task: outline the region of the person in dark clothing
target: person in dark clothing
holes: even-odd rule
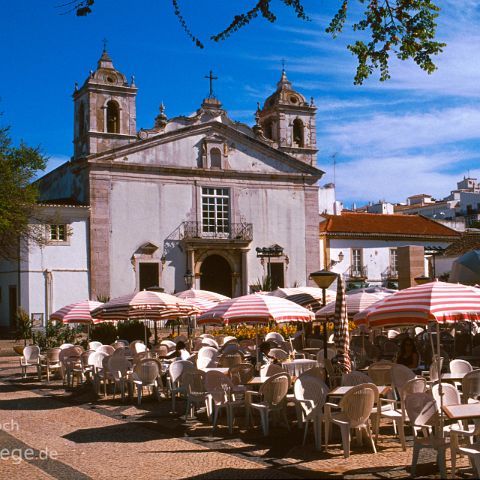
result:
[[[419,361],[419,356],[414,342],[411,338],[407,337],[402,342],[396,359],[396,363],[404,365],[409,368],[414,369],[418,367]]]

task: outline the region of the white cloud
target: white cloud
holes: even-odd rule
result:
[[[329,142],[346,155],[357,155],[361,152],[374,156],[407,149],[431,147],[435,148],[441,145],[477,139],[480,131],[480,109],[467,106],[432,110],[428,112],[396,113],[382,113],[349,122],[337,123],[331,122],[322,130],[318,130],[320,134],[326,136]]]

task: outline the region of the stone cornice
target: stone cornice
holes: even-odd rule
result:
[[[305,174],[319,179],[323,176],[324,172],[266,144],[258,139],[249,136],[229,126],[216,122],[209,122],[204,124],[189,126],[153,137],[142,140],[107,151],[88,156],[88,161],[92,164],[97,162],[112,161],[116,158],[141,151],[148,147],[152,147],[183,138],[189,137],[194,133],[201,134],[212,130],[216,130],[226,135],[230,138],[237,138],[244,142],[253,144],[257,149],[265,151],[271,156],[278,159],[286,164],[299,171],[298,174],[291,174],[294,175]]]

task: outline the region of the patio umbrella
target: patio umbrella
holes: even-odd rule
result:
[[[200,316],[197,320],[198,324],[207,324],[226,325],[244,323],[255,324],[273,322],[279,323],[294,322],[311,322],[314,318],[314,313],[290,301],[285,299],[267,295],[250,294],[224,301],[220,303]]]
[[[205,290],[194,289],[190,289],[185,291],[179,292],[174,295],[177,297],[186,300],[192,304],[200,310],[200,313],[203,313],[212,308],[220,302],[225,300],[229,300],[231,298],[218,293]]]
[[[426,325],[431,322],[435,322],[437,333],[437,354],[440,355],[440,334],[439,325],[461,321],[480,321],[480,290],[470,286],[441,282],[436,281],[408,288],[383,299],[369,309],[364,320],[355,318],[357,324],[366,323],[371,327]],[[443,406],[443,396],[441,382],[441,374],[438,370],[438,379],[440,399],[440,410]],[[430,329],[428,328],[433,351],[433,341]],[[443,428],[440,432],[443,436]]]
[[[466,253],[453,262],[450,278],[450,282],[459,282],[465,284],[474,285],[480,283],[480,250],[473,250]]]
[[[59,321],[65,324],[73,324],[77,323],[86,324],[99,323],[102,321],[92,317],[91,312],[97,308],[103,305],[102,303],[97,301],[86,300],[79,302],[73,303],[63,307],[50,315],[51,320]]]
[[[338,362],[338,367],[342,373],[349,373],[351,370],[351,364],[349,352],[349,344],[350,344],[346,294],[345,283],[342,275],[339,275],[337,282],[337,295],[335,307],[334,322],[334,341],[337,352],[336,358]]]
[[[111,300],[98,308],[91,314],[102,320],[119,321],[132,320],[130,319],[158,321],[179,318],[177,317],[188,316],[199,313],[201,311],[189,301],[161,292],[146,290],[122,296]],[[145,337],[146,335],[146,325],[145,327]]]
[[[363,311],[387,296],[391,293],[368,293],[363,291],[353,294],[346,294],[346,305],[349,318],[353,319],[356,314]],[[334,301],[327,304],[327,305],[316,312],[316,320],[322,320],[330,318],[334,316],[337,302]]]
[[[320,304],[322,300],[322,289],[317,287],[309,287],[303,286],[305,287],[280,288],[268,293],[269,296],[273,296],[283,298],[293,295],[301,294],[305,294],[309,295],[313,298],[320,299]],[[332,290],[326,289],[327,301],[335,299],[336,292]]]
[[[378,294],[384,296],[395,293],[399,290],[385,288],[380,286],[374,285],[375,286],[371,286],[362,288],[355,288],[348,291],[347,292],[347,296],[352,295],[363,292],[368,293],[374,294]]]

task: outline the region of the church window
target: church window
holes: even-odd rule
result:
[[[85,111],[83,102],[79,104],[78,113],[78,126],[79,136],[82,137],[85,133],[86,129],[85,120]]]
[[[49,241],[63,242],[67,240],[67,229],[65,224],[50,224],[49,227]]]
[[[210,164],[211,168],[221,168],[222,166],[222,161],[221,163],[222,157],[221,152],[219,148],[212,148],[210,151]]]
[[[107,120],[106,124],[108,133],[120,133],[120,113],[118,104],[114,101],[109,101],[107,104]]]
[[[218,234],[228,234],[230,230],[230,193],[228,188],[214,188],[206,187],[202,189],[202,232],[210,236],[214,236]]]
[[[303,123],[301,119],[298,118],[293,121],[293,140],[295,144],[300,147],[304,147],[304,127]]]
[[[269,139],[273,140],[273,120],[269,119],[270,120],[265,121],[264,126],[264,136]]]

